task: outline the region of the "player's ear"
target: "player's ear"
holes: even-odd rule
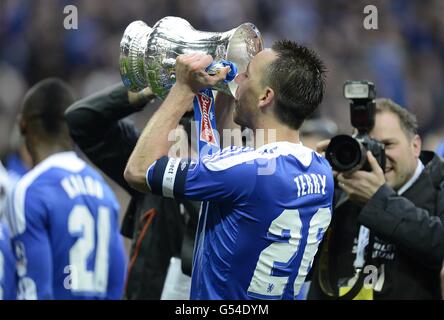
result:
[[[265,108],[271,105],[272,105],[275,95],[275,93],[273,89],[271,87],[267,86],[266,86],[263,90],[259,98],[259,103],[258,105],[260,109]]]

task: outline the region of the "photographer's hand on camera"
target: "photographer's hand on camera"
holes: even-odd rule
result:
[[[354,202],[362,205],[366,204],[386,181],[384,175],[384,173],[377,161],[369,150],[367,153],[367,158],[372,170],[369,172],[360,170],[351,174],[341,173],[337,175],[338,186],[345,192],[348,194],[350,200]]]

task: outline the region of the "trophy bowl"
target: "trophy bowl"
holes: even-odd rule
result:
[[[215,62],[222,60],[228,60],[235,63],[239,73],[244,72],[252,58],[263,49],[263,39],[258,29],[251,23],[245,23],[229,31],[220,33],[199,31],[194,29],[186,20],[178,17],[166,17],[158,21],[152,28],[141,21],[132,22],[126,29],[120,44],[120,71],[123,83],[131,91],[139,91],[149,86],[158,97],[165,98],[175,81],[175,63],[177,55],[198,52],[211,55]],[[234,96],[237,86],[233,81],[226,83],[222,81],[212,88]]]

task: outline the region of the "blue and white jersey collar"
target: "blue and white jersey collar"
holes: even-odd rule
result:
[[[56,167],[69,170],[69,171],[78,172],[82,170],[85,166],[85,162],[78,157],[74,151],[64,151],[66,152],[61,152],[51,155],[42,161],[34,167],[32,171],[36,170],[39,171],[38,168],[43,168],[47,169],[51,167]]]

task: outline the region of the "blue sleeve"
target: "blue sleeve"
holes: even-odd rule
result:
[[[9,233],[7,229],[7,226],[0,221],[0,300],[16,300],[16,263],[11,246]]]
[[[43,200],[44,194],[34,189],[32,193],[21,190],[19,186],[14,192],[14,203],[10,208],[10,221],[13,221],[14,225],[12,229],[12,240],[14,251],[17,261],[18,289],[18,299],[32,300],[39,299],[53,299],[52,270],[53,270],[50,240],[48,236],[47,227],[47,208]]]
[[[243,148],[227,148],[213,155],[205,157],[198,162],[177,158],[172,158],[164,157],[160,159],[149,168],[147,172],[147,183],[153,193],[167,197],[186,198],[202,201],[221,201],[225,200],[238,201],[241,199],[246,199],[252,192],[256,181],[257,167],[256,159],[257,155],[254,151],[248,151]]]

